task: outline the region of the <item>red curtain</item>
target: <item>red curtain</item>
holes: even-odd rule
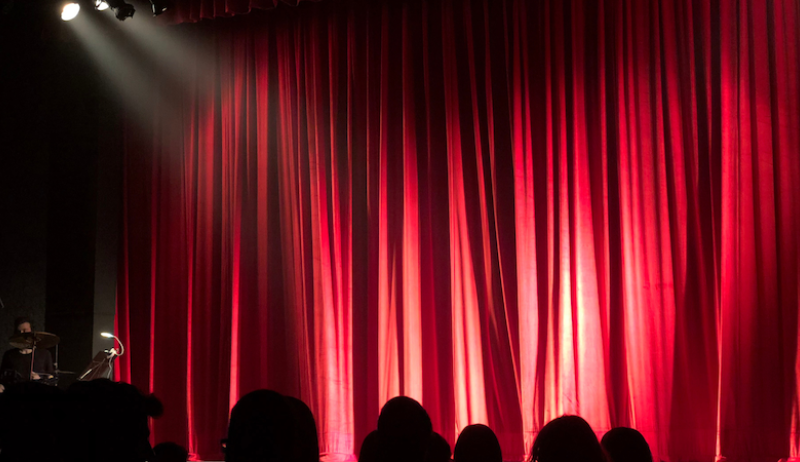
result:
[[[420,400],[430,414],[435,428],[452,443],[465,424],[486,423],[497,432],[507,460],[521,460],[541,425],[561,414],[581,414],[600,434],[616,425],[634,426],[644,434],[658,459],[674,461],[773,461],[798,453],[800,416],[798,401],[798,284],[800,280],[800,3],[796,0],[539,1],[499,0],[343,3],[333,0],[298,8],[174,28],[169,33],[195,40],[205,51],[177,77],[159,76],[162,94],[138,113],[150,122],[127,131],[123,249],[118,294],[117,326],[130,352],[120,360],[120,377],[162,396],[166,415],[153,423],[154,440],[185,442],[200,459],[220,459],[218,440],[225,435],[229,409],[242,394],[264,386],[305,400],[316,416],[323,454],[330,460],[350,457],[375,424],[381,403],[400,393]]]
[[[171,24],[187,22],[195,22],[205,19],[210,19],[220,17],[226,17],[249,13],[254,10],[274,9],[281,4],[292,6],[298,6],[303,0],[169,0],[169,7],[158,20],[166,24]],[[320,1],[318,0],[305,0],[308,1]]]

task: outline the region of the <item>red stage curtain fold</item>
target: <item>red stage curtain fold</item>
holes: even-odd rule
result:
[[[230,407],[245,393],[264,386],[305,400],[316,415],[322,452],[328,460],[350,459],[375,423],[381,404],[394,395],[411,395],[427,407],[436,429],[452,443],[465,425],[485,422],[497,432],[507,460],[522,460],[541,425],[562,414],[581,414],[600,434],[617,425],[634,426],[644,434],[658,460],[773,462],[800,452],[798,325],[800,270],[800,3],[796,0],[539,1],[497,0],[344,3],[332,0],[300,8],[171,28],[169,34],[192,40],[203,53],[191,54],[179,75],[152,74],[163,92],[130,116],[126,138],[124,218],[116,327],[129,352],[120,359],[120,377],[163,398],[166,414],[153,422],[153,440],[185,443],[201,460],[219,459]],[[246,11],[253,2],[214,2],[233,12]],[[220,15],[214,8],[190,13],[193,19]]]

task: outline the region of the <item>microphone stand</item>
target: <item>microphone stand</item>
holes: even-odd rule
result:
[[[55,350],[54,372],[55,378],[55,385],[57,386],[59,382],[60,376],[60,370],[58,365],[59,351],[59,345],[57,344],[56,343]]]
[[[114,375],[113,373],[114,361],[117,356],[119,356],[115,348],[111,348],[108,352],[108,360],[107,358],[109,368],[106,376],[107,379],[112,380]]]
[[[31,361],[29,379],[27,380],[31,381],[33,380],[34,368],[35,353],[37,340],[36,333],[32,331],[32,342]]]

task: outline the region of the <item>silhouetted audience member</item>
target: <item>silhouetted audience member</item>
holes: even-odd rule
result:
[[[153,397],[143,395],[133,385],[102,379],[85,382],[76,382],[66,392],[58,388],[34,382],[27,382],[10,385],[0,398],[0,461],[22,461],[90,462],[112,460],[122,462],[141,462],[154,460],[154,455],[149,443],[149,431],[148,418],[160,415],[162,409],[160,401]]]
[[[380,438],[377,430],[374,430],[366,436],[361,446],[358,459],[359,462],[377,462],[380,458]]]
[[[169,442],[164,442],[155,446],[153,449],[155,456],[155,462],[186,462],[189,455],[187,449],[177,443]]]
[[[68,460],[79,461],[107,461],[134,462],[153,461],[154,455],[148,439],[150,435],[148,417],[159,417],[163,409],[159,400],[152,396],[145,396],[133,385],[111,381],[106,379],[98,379],[86,382],[76,382],[70,388],[67,394],[70,413],[70,418],[68,427],[71,431],[68,436],[65,452],[69,454]]]
[[[313,414],[308,406],[302,401],[296,398],[287,396],[285,398],[290,406],[294,420],[295,439],[293,456],[295,461],[300,462],[319,462],[319,447],[317,430],[315,420]]]
[[[466,426],[459,436],[455,446],[453,462],[502,462],[502,451],[498,440],[494,432],[487,426],[480,424]]]
[[[535,439],[531,452],[531,461],[536,462],[605,462],[605,458],[599,442],[593,430],[585,420],[577,416],[562,416],[551,421],[543,427]]]
[[[0,396],[0,456],[0,461],[61,461],[63,446],[60,438],[63,436],[59,430],[63,427],[65,404],[64,391],[54,387],[34,382],[10,384]]]
[[[450,462],[451,458],[451,448],[446,439],[436,432],[432,432],[425,457],[425,462]]]
[[[294,436],[295,429],[292,407],[282,394],[269,390],[256,390],[242,397],[232,409],[229,423],[225,459],[228,462],[287,462],[293,456]]]
[[[618,427],[611,430],[604,435],[601,441],[602,446],[610,457],[613,462],[653,462],[652,454],[649,446],[643,435],[638,431],[634,429],[625,427]]]
[[[432,429],[431,421],[425,409],[415,400],[408,397],[400,396],[391,399],[383,406],[378,421],[378,429],[380,440],[381,461],[391,462],[395,461],[412,462],[423,461],[428,444],[430,440]]]

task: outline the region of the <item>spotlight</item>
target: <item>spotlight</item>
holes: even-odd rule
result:
[[[128,18],[133,17],[135,10],[134,6],[125,2],[124,0],[105,0],[109,7],[114,12],[115,16],[118,20],[123,21]]]
[[[69,21],[75,18],[79,13],[80,9],[80,5],[77,3],[68,3],[63,6],[61,17],[63,21]]]
[[[100,11],[103,11],[109,8],[109,5],[103,0],[96,0],[95,4],[95,8]]]
[[[150,0],[154,17],[155,16],[158,16],[169,8],[168,0]]]

